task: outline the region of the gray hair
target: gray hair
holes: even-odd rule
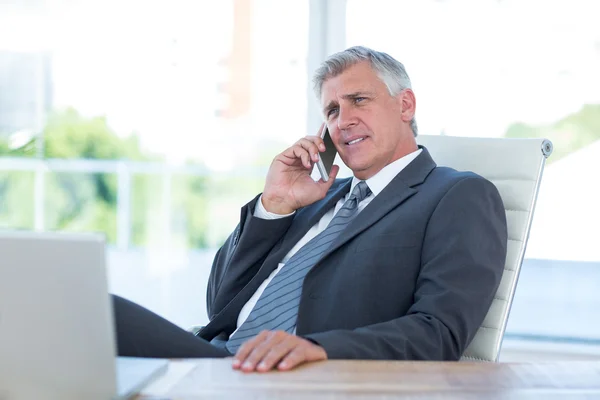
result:
[[[325,81],[340,74],[350,67],[360,62],[368,61],[375,72],[386,86],[390,95],[395,96],[399,94],[403,89],[411,88],[411,82],[403,64],[386,53],[380,52],[361,46],[355,46],[334,54],[327,58],[316,71],[313,78],[314,91],[319,100],[321,96],[322,86]],[[414,136],[417,136],[418,132],[417,124],[414,116],[410,123]]]

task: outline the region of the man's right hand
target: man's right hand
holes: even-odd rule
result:
[[[332,166],[329,176],[329,180],[325,182],[321,179],[315,182],[310,175],[314,164],[318,161],[318,153],[326,150],[323,140],[318,136],[306,136],[275,157],[268,172],[262,198],[263,207],[268,211],[277,214],[288,214],[302,207],[306,206],[324,198],[334,181],[339,169],[337,165]]]

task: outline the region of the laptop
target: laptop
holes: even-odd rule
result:
[[[146,385],[166,372],[168,360],[116,357],[116,344],[111,302],[109,297],[105,261],[105,242],[103,236],[94,234],[41,233],[27,232],[0,232],[0,400],[28,399],[126,399],[136,394]]]

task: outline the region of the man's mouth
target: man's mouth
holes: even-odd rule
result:
[[[347,145],[353,145],[358,143],[364,140],[366,138],[362,137],[364,138],[358,138],[345,143]]]

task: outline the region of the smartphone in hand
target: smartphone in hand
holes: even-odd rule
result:
[[[329,180],[329,174],[333,165],[337,152],[329,133],[328,129],[325,123],[321,132],[321,138],[323,139],[326,150],[319,153],[319,159],[316,164],[322,179],[326,182]]]

